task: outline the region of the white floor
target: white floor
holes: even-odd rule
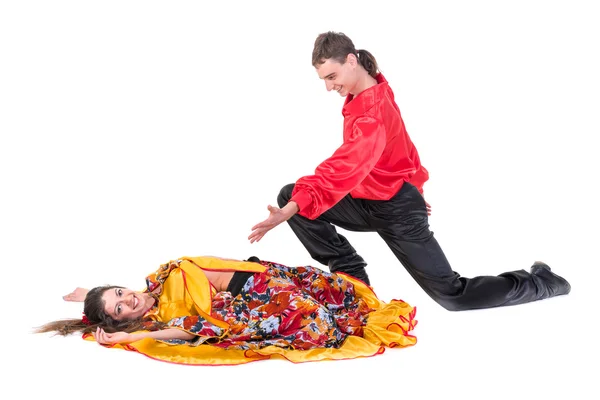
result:
[[[374,0],[370,9],[353,2],[304,2],[292,7],[276,1],[259,6],[247,1],[222,4],[125,2],[85,3],[70,1],[1,3],[0,8],[0,257],[4,263],[2,341],[3,388],[28,396],[105,398],[109,396],[244,395],[292,399],[338,397],[354,398],[383,392],[388,398],[499,399],[597,399],[599,391],[594,381],[598,368],[597,322],[598,238],[597,148],[599,98],[598,23],[590,1],[504,2],[492,7],[475,2],[395,2],[394,9]],[[394,92],[410,134],[432,176],[424,189],[434,211],[429,223],[454,268],[464,276],[487,275],[528,267],[537,259],[545,261],[572,283],[571,295],[515,307],[459,313],[446,312],[423,293],[376,234],[344,233],[368,262],[372,284],[382,299],[401,298],[418,307],[417,345],[367,359],[301,364],[270,360],[237,367],[188,367],[157,362],[134,353],[106,349],[75,337],[61,338],[30,334],[32,328],[50,320],[81,315],[80,305],[64,303],[61,296],[76,287],[112,283],[142,289],[144,277],[161,263],[186,255],[215,255],[242,259],[252,255],[290,265],[315,264],[285,224],[253,246],[247,240],[251,226],[267,217],[266,205],[274,204],[280,187],[312,172],[341,143],[341,98],[324,90],[310,63],[315,35],[326,30],[342,31],[375,55]]]

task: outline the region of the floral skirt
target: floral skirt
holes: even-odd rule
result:
[[[258,349],[269,346],[276,346],[290,349],[339,348],[348,335],[362,336],[363,328],[369,313],[373,310],[360,297],[356,296],[353,284],[339,276],[310,266],[290,267],[263,260],[262,264],[268,268],[265,272],[255,274],[249,278],[239,294],[235,297],[231,297],[228,292],[221,292],[213,299],[212,316],[229,323],[229,331],[223,338],[207,341],[215,346],[232,349]]]

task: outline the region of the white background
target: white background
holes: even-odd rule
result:
[[[0,219],[3,301],[1,323],[3,391],[16,390],[19,397],[77,398],[203,396],[294,398],[358,397],[380,393],[392,398],[497,399],[592,399],[599,394],[593,380],[598,370],[597,318],[599,198],[597,193],[599,114],[598,14],[590,1],[431,2],[335,1],[272,2],[40,1],[3,1],[0,6]],[[394,92],[410,135],[432,177],[424,189],[433,210],[430,225],[455,270],[467,277],[527,268],[537,259],[545,261],[574,286],[571,295],[509,308],[453,313],[440,308],[416,284],[376,234],[346,234],[367,262],[371,281],[381,299],[402,298],[417,307],[416,347],[388,350],[381,356],[356,360],[299,364],[275,360],[234,367],[190,367],[157,362],[135,353],[106,349],[83,340],[30,334],[33,327],[55,319],[80,316],[81,305],[63,302],[61,296],[76,287],[111,283],[142,289],[144,277],[160,264],[185,255],[214,255],[242,259],[252,255],[290,265],[315,264],[286,224],[279,226],[256,245],[247,241],[251,226],[263,220],[282,186],[310,173],[341,144],[343,98],[326,91],[310,63],[315,36],[327,30],[342,31],[375,55]]]

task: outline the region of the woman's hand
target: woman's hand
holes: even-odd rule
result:
[[[135,336],[129,333],[123,332],[107,333],[102,329],[98,327],[93,335],[95,339],[98,343],[103,345],[108,344],[126,343],[130,343],[136,341]]]
[[[63,295],[63,300],[71,302],[83,302],[89,291],[88,289],[77,287],[74,291],[64,296]]]

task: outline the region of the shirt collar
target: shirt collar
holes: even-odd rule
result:
[[[376,76],[377,84],[361,92],[355,97],[351,94],[347,95],[342,111],[344,117],[351,115],[362,115],[380,101],[388,87],[388,83],[384,76],[380,73]]]

